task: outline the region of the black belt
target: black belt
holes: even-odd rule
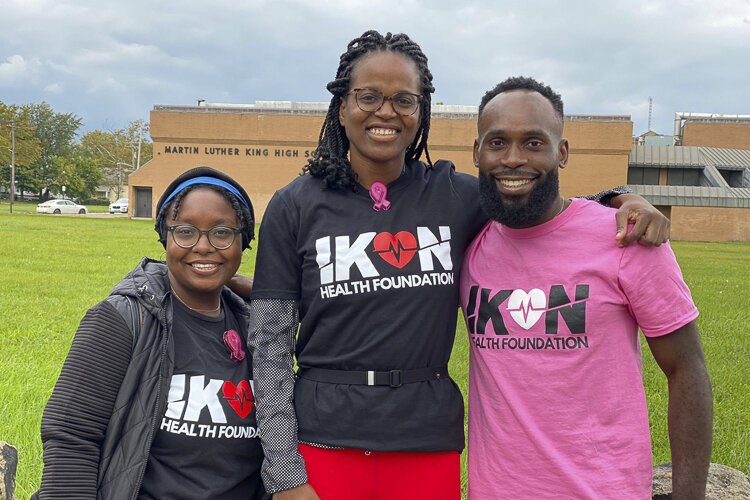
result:
[[[370,371],[353,371],[312,368],[299,369],[297,377],[320,382],[341,384],[400,387],[404,384],[448,378],[448,369],[446,365],[438,368],[427,368],[408,370]]]

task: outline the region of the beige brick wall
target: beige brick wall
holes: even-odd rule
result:
[[[676,207],[671,208],[672,239],[677,240],[723,242],[750,242],[750,210],[741,208],[688,207]]]
[[[694,146],[715,147],[739,149],[750,149],[750,123],[708,123],[694,122],[687,120],[683,127],[683,138],[682,142],[684,146]]]
[[[152,202],[154,210],[159,197],[171,180],[184,171],[195,166],[207,165],[226,172],[244,185],[256,208],[256,215],[259,221],[273,193],[298,175],[316,144],[323,116],[263,115],[247,113],[225,113],[201,110],[184,112],[154,110],[151,114],[151,135],[154,142],[154,159],[129,177],[130,198],[134,200],[134,187],[152,187]],[[631,144],[632,122],[566,122],[564,132],[571,145],[570,165],[561,174],[561,190],[567,196],[597,192],[608,187],[624,184],[627,178],[627,159]],[[445,159],[453,161],[459,170],[476,176],[472,156],[473,143],[476,135],[475,120],[454,120],[433,118],[430,134],[430,152],[432,160]]]
[[[317,142],[323,116],[264,115],[245,113],[224,113],[208,110],[186,112],[156,111],[151,112],[151,133],[154,144],[154,159],[129,177],[130,205],[134,207],[134,187],[151,187],[153,207],[168,184],[180,173],[195,166],[208,165],[228,173],[245,186],[256,208],[256,215],[259,221],[273,193],[298,175]],[[571,154],[568,167],[561,172],[561,191],[566,196],[594,193],[606,188],[626,183],[633,122],[565,121],[564,134],[569,141]],[[673,239],[707,241],[750,241],[750,210],[694,207],[671,207]],[[430,136],[430,149],[432,160],[447,159],[455,163],[459,171],[476,175],[472,157],[472,148],[476,133],[475,120],[453,120],[433,118]],[[685,141],[692,141],[695,145],[750,148],[750,125],[700,124],[688,122],[685,127]]]

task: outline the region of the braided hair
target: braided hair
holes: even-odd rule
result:
[[[175,221],[177,217],[182,203],[186,195],[196,189],[209,189],[220,194],[225,198],[232,208],[239,223],[242,231],[242,249],[248,248],[250,243],[254,238],[254,221],[250,210],[238,201],[234,194],[223,188],[218,186],[202,184],[188,186],[181,191],[165,206],[159,211],[155,225],[159,234],[159,240],[166,248],[167,232],[167,220]]]
[[[376,31],[368,31],[349,43],[346,51],[341,56],[335,79],[326,86],[333,95],[320,133],[318,145],[302,172],[321,179],[326,188],[355,190],[357,185],[357,176],[348,159],[349,142],[344,129],[339,120],[340,102],[349,92],[352,73],[358,61],[367,54],[387,51],[401,54],[415,63],[420,76],[421,96],[421,121],[414,140],[405,152],[405,161],[418,160],[424,152],[429,167],[432,164],[427,147],[427,142],[430,125],[431,103],[431,94],[435,91],[432,82],[432,75],[428,68],[427,59],[419,46],[405,34],[394,34],[388,33],[384,36]]]

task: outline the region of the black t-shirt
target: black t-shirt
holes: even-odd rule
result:
[[[247,334],[226,305],[222,317],[212,318],[193,312],[175,298],[172,302],[174,313],[172,336],[174,347],[174,369],[167,399],[167,407],[156,431],[140,492],[139,499],[193,498],[198,499],[259,499],[265,493],[259,476],[263,456],[257,433],[254,406],[251,357],[248,353],[242,362],[236,363],[230,359],[230,352],[223,340],[223,333],[232,328],[241,335],[243,350]]]
[[[402,176],[389,185],[387,198],[392,204],[389,211],[375,211],[368,191],[361,187],[356,191],[323,189],[321,181],[306,174],[276,193],[266,210],[260,233],[252,298],[257,299],[299,299],[301,324],[296,351],[298,366],[348,370],[402,370],[446,366],[452,349],[457,318],[459,274],[465,248],[486,221],[478,203],[477,178],[456,172],[451,164],[439,161],[431,170],[419,162],[410,162]],[[333,384],[297,379],[294,397],[301,441],[347,447],[397,451],[426,451],[459,450],[464,446],[463,399],[454,381],[446,379],[407,384],[399,388]]]

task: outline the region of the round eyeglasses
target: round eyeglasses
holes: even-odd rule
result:
[[[242,233],[241,229],[223,226],[215,226],[208,230],[200,230],[194,226],[187,224],[180,225],[167,226],[167,230],[172,234],[173,240],[177,246],[188,249],[192,248],[199,242],[201,235],[206,235],[210,244],[217,250],[225,250],[233,244],[236,234]]]
[[[348,94],[354,93],[356,103],[359,109],[366,112],[375,112],[381,109],[387,99],[391,102],[393,110],[398,114],[404,116],[409,116],[415,114],[422,99],[421,95],[405,92],[399,92],[390,96],[385,96],[377,90],[365,88],[354,88]]]

